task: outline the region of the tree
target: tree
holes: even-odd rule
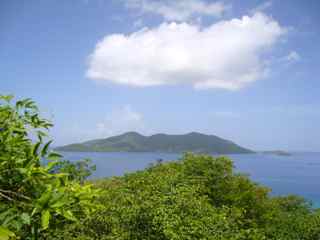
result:
[[[94,199],[99,195],[99,191],[87,184],[81,185],[78,178],[71,178],[68,171],[61,172],[57,171],[52,171],[57,165],[61,164],[61,155],[50,150],[50,145],[52,140],[45,142],[47,135],[47,130],[53,125],[49,121],[40,117],[38,109],[34,102],[30,99],[25,99],[12,103],[14,96],[4,96],[0,95],[0,239],[40,239],[48,228],[54,229],[66,222],[75,222],[93,212],[97,209]],[[43,159],[47,160],[48,164],[43,164]]]
[[[91,239],[108,240],[112,239],[123,240],[191,240],[195,239],[222,240],[280,240],[320,240],[320,215],[302,198],[293,196],[281,197],[271,197],[268,189],[253,182],[249,178],[234,171],[232,160],[226,157],[214,157],[205,155],[188,154],[184,155],[179,161],[173,161],[151,166],[146,169],[118,177],[96,180],[95,183],[96,187],[105,189],[104,194],[99,198],[104,207],[80,225],[71,223],[64,226],[64,230],[60,230],[50,236],[57,240],[65,240],[78,239],[87,240]]]

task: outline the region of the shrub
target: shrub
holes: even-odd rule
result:
[[[179,161],[167,163],[160,163],[144,170],[122,176],[94,181],[95,187],[106,190],[99,200],[104,207],[81,225],[76,226],[72,224],[65,226],[65,233],[54,239],[109,239],[136,240],[140,239],[153,240],[171,240],[215,239],[225,240],[230,239],[245,240],[280,239],[301,240],[320,240],[320,215],[303,199],[295,196],[281,197],[270,197],[268,188],[263,187],[251,181],[247,176],[238,174],[233,171],[233,164],[231,160],[225,157],[215,157],[204,155],[185,154]]]
[[[53,141],[43,142],[47,135],[46,131],[53,125],[50,122],[40,117],[38,110],[33,100],[27,99],[12,103],[12,96],[0,96],[0,239],[18,238],[23,239],[38,239],[45,235],[49,228],[54,229],[59,227],[68,222],[75,222],[89,214],[93,213],[96,207],[92,199],[98,196],[98,191],[94,189],[89,185],[81,185],[78,181],[70,180],[68,171],[52,173],[52,169],[60,163],[61,155],[49,150],[50,144]],[[43,159],[48,161],[47,165],[42,164]]]

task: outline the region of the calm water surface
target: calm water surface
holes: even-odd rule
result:
[[[271,187],[274,195],[295,194],[301,195],[308,199],[313,201],[316,207],[320,207],[320,153],[296,153],[290,156],[284,156],[257,154],[237,154],[229,155],[234,161],[237,171],[249,174],[251,179],[266,186]],[[85,158],[90,158],[97,167],[92,177],[97,178],[113,176],[119,176],[129,172],[143,169],[152,163],[155,163],[157,159],[162,159],[165,161],[175,160],[181,157],[181,154],[155,153],[100,153],[92,152],[88,153],[78,152],[63,152],[65,158],[71,160],[77,160]]]

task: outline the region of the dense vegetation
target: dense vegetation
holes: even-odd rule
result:
[[[220,154],[243,153],[252,153],[252,151],[242,147],[232,142],[213,135],[207,135],[194,132],[189,134],[179,135],[157,134],[149,136],[144,136],[135,132],[127,132],[127,133],[117,136],[101,139],[93,140],[82,143],[68,145],[57,148],[57,150],[64,151],[105,152],[117,152],[121,151],[128,152],[169,152],[180,153],[190,151],[200,153],[215,153]]]
[[[59,229],[61,225],[71,222],[76,222],[93,213],[99,204],[95,203],[94,200],[98,195],[98,190],[94,189],[89,185],[81,184],[91,168],[85,161],[81,164],[75,165],[60,161],[61,156],[57,153],[49,151],[49,146],[52,141],[44,142],[46,135],[46,131],[52,124],[48,121],[39,117],[37,108],[34,103],[29,99],[18,101],[14,104],[11,104],[12,96],[0,96],[0,217],[0,240],[15,239],[38,239],[43,238],[49,230]],[[46,165],[41,164],[43,159],[47,161]]]
[[[38,117],[36,108],[31,100],[18,101],[15,105],[9,103],[11,97],[1,97],[5,102],[0,105],[0,232],[0,240],[14,239],[83,240],[95,239],[108,240],[114,239],[121,240],[190,240],[197,239],[228,240],[266,239],[277,240],[320,240],[320,211],[312,208],[311,204],[298,196],[270,197],[268,189],[253,182],[245,175],[235,173],[232,161],[225,157],[214,157],[206,155],[185,154],[182,159],[165,164],[160,161],[144,170],[118,177],[93,181],[91,186],[85,179],[93,168],[87,160],[74,164],[67,161],[61,161],[59,154],[48,151],[49,144],[43,144],[44,132],[38,129],[50,127],[50,123]],[[30,141],[30,130],[34,130],[36,140]],[[41,166],[40,161],[44,156],[48,161],[47,165]]]
[[[159,163],[145,170],[109,179],[95,181],[96,188],[106,190],[100,200],[104,207],[103,209],[78,225],[72,224],[64,228],[62,236],[60,231],[55,233],[55,239],[155,239],[160,240],[179,239],[250,239],[315,240],[320,240],[320,212],[312,209],[310,204],[301,198],[296,196],[274,197],[269,196],[269,189],[258,185],[249,180],[247,176],[234,173],[232,161],[224,157],[215,158],[205,155],[186,154],[183,158],[178,161],[169,163]]]

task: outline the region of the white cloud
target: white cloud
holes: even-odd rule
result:
[[[228,21],[221,21],[204,28],[197,25],[185,23],[164,23],[153,29],[146,28],[128,35],[120,34],[108,35],[97,44],[95,49],[89,58],[89,67],[87,71],[87,76],[100,82],[105,83],[113,82],[114,83],[141,87],[162,85],[185,84],[190,84],[197,88],[211,88],[236,89],[240,88],[263,77],[267,70],[265,54],[266,50],[275,45],[286,31],[273,19],[261,13],[257,13],[252,16],[245,16],[240,19],[232,19]]]
[[[301,60],[301,56],[295,51],[290,51],[292,52],[288,52],[290,53],[281,60],[283,60],[290,63],[299,61]]]
[[[230,8],[230,6],[225,4],[222,2],[217,2],[209,3],[205,1],[201,0],[147,0],[126,0],[126,7],[130,9],[137,9],[144,13],[151,13],[156,14],[162,16],[165,20],[185,21],[196,16],[201,16],[205,15],[208,16],[221,17],[226,10]]]
[[[97,131],[97,135],[101,137],[105,137],[120,134],[124,132],[131,131],[143,131],[144,129],[144,123],[142,114],[138,112],[134,111],[130,105],[126,105],[110,112],[103,121],[99,122],[96,126]]]

